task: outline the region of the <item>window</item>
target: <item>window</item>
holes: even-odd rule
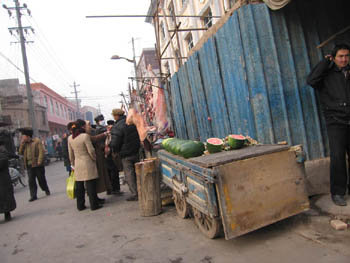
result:
[[[64,118],[67,119],[68,119],[67,113],[67,109],[68,108],[64,107]]]
[[[179,50],[177,48],[175,51],[175,57],[177,61],[179,66],[181,66],[181,59],[180,56],[181,58]]]
[[[165,72],[169,75],[170,75],[170,69],[169,64],[167,61],[164,65]]]
[[[59,116],[60,115],[59,111],[59,107],[57,102],[55,102],[56,108],[56,115]]]
[[[175,21],[174,17],[175,15],[172,3],[171,2],[168,8],[169,15],[171,16],[170,19],[170,25],[173,26],[175,25]]]
[[[50,106],[51,104],[50,111],[52,113],[54,113],[54,107],[52,98],[50,98]]]
[[[204,14],[202,19],[204,27],[210,28],[213,25],[212,20],[212,12],[210,8],[208,8],[208,9]]]
[[[44,111],[42,111],[42,121],[43,125],[46,125],[46,112]]]
[[[182,7],[183,9],[186,5],[188,1],[189,0],[181,0]]]
[[[165,31],[164,24],[162,21],[160,24],[161,36],[164,41],[165,39]]]
[[[185,40],[187,44],[188,50],[190,50],[194,47],[192,33],[190,33],[186,36]]]
[[[60,104],[60,107],[61,117],[64,117],[64,113],[62,104]]]
[[[47,109],[48,107],[48,101],[46,96],[44,96],[44,104]]]

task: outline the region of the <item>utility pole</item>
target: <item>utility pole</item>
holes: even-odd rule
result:
[[[135,83],[138,96],[142,96],[140,94],[138,82],[136,81],[137,75],[137,67],[136,60],[135,49],[134,38],[132,38],[132,42],[133,56],[133,60],[135,75]]]
[[[79,107],[80,108],[79,106],[78,93],[81,92],[76,90],[78,89],[75,89],[81,85],[77,84],[76,83],[74,80],[73,86],[69,86],[72,87],[74,87],[74,92],[70,92],[73,94],[73,93],[75,94],[75,98],[77,107],[77,118],[80,118],[80,111]]]
[[[22,55],[24,71],[26,86],[27,95],[29,110],[30,119],[34,135],[34,136],[38,136],[38,132],[35,114],[33,99],[32,90],[31,91],[29,72],[27,57],[26,50],[25,41],[22,24],[21,19],[22,14],[21,14],[20,10],[25,8],[30,16],[30,12],[29,10],[25,4],[21,7],[18,0],[14,0],[15,4],[15,7],[6,7],[6,5],[3,5],[4,8],[8,10],[10,17],[11,15],[11,10],[14,9],[16,10],[16,14],[18,26],[17,28],[9,28],[12,35],[12,30],[15,29],[18,34],[19,32]],[[25,30],[29,28],[33,31],[34,30],[30,27],[26,27]]]

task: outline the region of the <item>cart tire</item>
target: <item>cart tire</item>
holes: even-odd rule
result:
[[[210,217],[204,214],[195,208],[193,208],[193,214],[195,223],[203,234],[205,234],[208,238],[213,239],[219,236],[222,230],[222,226],[221,219],[213,218]]]
[[[177,214],[183,219],[187,218],[189,217],[189,213],[190,207],[188,203],[186,202],[185,198],[180,196],[180,194],[173,190],[173,194],[175,206],[177,211]]]

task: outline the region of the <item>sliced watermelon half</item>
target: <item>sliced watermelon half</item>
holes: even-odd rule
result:
[[[206,146],[209,153],[214,153],[221,152],[224,143],[222,139],[218,138],[210,138],[205,142],[207,142]]]
[[[233,134],[228,136],[228,142],[229,146],[233,149],[239,149],[243,147],[246,140],[246,137],[241,135],[235,135]]]

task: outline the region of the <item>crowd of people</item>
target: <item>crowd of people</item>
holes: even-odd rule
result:
[[[103,207],[104,199],[98,197],[99,193],[106,192],[108,196],[112,194],[119,195],[123,195],[120,186],[119,172],[124,171],[125,180],[129,187],[131,195],[126,201],[134,201],[138,200],[135,168],[134,164],[139,161],[140,139],[136,126],[132,123],[126,121],[126,117],[124,111],[120,109],[113,109],[112,114],[114,120],[109,120],[104,126],[104,116],[100,115],[95,118],[96,125],[92,125],[87,121],[79,119],[74,122],[70,122],[67,126],[67,131],[63,137],[61,148],[64,164],[69,175],[74,171],[76,186],[75,192],[77,208],[80,211],[86,209],[85,202],[85,193],[87,193],[91,210],[95,210]],[[22,133],[21,141],[18,153],[23,156],[24,165],[27,171],[30,197],[29,202],[37,201],[38,183],[41,189],[47,195],[51,194],[49,187],[46,180],[45,171],[44,155],[45,155],[44,147],[40,139],[33,137],[33,130],[30,128],[23,128],[18,130]],[[8,167],[8,160],[11,158],[18,158],[18,156],[10,153],[6,150],[4,141],[0,135],[0,213],[4,213],[5,221],[11,221],[11,213],[16,207],[16,201],[14,197],[14,192]]]
[[[123,170],[127,184],[132,195],[125,200],[134,201],[138,200],[138,196],[136,182],[136,176],[134,164],[139,161],[140,140],[135,124],[126,124],[126,117],[123,110],[119,109],[113,109],[112,114],[114,120],[108,120],[107,125],[103,125],[104,119],[103,115],[100,115],[95,118],[96,125],[92,126],[89,122],[79,119],[66,125],[69,132],[64,139],[62,148],[65,165],[69,174],[73,169],[76,183],[76,191],[77,209],[80,211],[86,209],[85,202],[85,186],[89,201],[91,210],[95,210],[103,207],[104,199],[98,198],[98,193],[106,192],[108,194],[122,195],[123,193],[120,188],[119,172]]]

